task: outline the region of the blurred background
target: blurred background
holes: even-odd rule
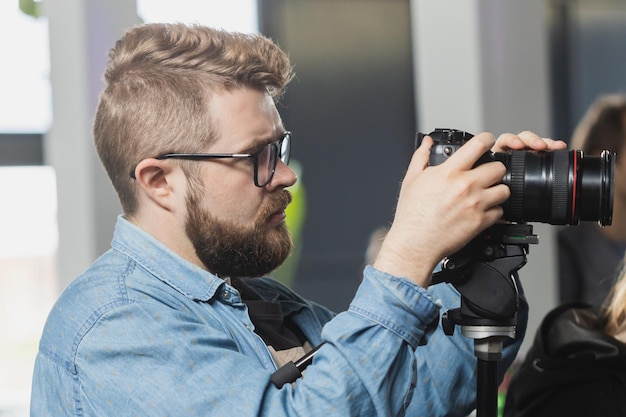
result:
[[[568,140],[585,109],[599,94],[626,91],[626,3],[616,0],[386,0],[194,0],[3,0],[0,4],[0,164],[1,201],[0,208],[0,417],[27,417],[30,381],[38,339],[47,313],[62,289],[109,247],[116,216],[122,211],[96,155],[91,140],[91,124],[108,50],[131,24],[160,21],[198,23],[246,32],[261,32],[275,39],[290,55],[297,73],[280,107],[286,127],[294,133],[293,157],[302,179],[290,221],[299,248],[277,276],[307,297],[340,311],[346,308],[359,282],[371,233],[391,222],[400,183],[412,152],[415,132],[443,127],[498,133],[532,130],[543,136]],[[531,307],[529,339],[544,314],[556,304],[555,226],[534,224],[540,245],[533,245],[521,275]]]

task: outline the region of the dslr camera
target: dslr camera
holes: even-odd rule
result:
[[[506,152],[487,152],[480,157],[475,166],[486,162],[499,161],[506,166],[506,174],[501,182],[510,187],[511,196],[503,205],[504,214],[503,219],[512,222],[540,222],[555,225],[577,225],[581,221],[596,221],[602,226],[610,225],[612,221],[614,190],[615,154],[605,150],[598,156],[585,156],[581,150],[559,150],[542,152],[532,151],[513,150]],[[436,129],[429,134],[416,133],[415,149],[420,145],[424,136],[429,135],[434,140],[429,159],[429,165],[440,165],[465,143],[473,137],[469,132],[452,129]]]

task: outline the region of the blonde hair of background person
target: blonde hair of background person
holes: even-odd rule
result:
[[[622,268],[618,279],[614,285],[605,304],[602,309],[602,315],[606,322],[604,326],[605,333],[617,339],[623,343],[626,343],[626,262],[622,261]]]

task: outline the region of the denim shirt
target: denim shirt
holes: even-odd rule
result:
[[[272,416],[465,416],[475,407],[476,365],[472,341],[457,333],[448,337],[437,327],[440,311],[458,306],[459,294],[447,284],[434,285],[427,291],[405,279],[389,275],[367,266],[363,280],[348,310],[336,316],[323,307],[304,299],[268,277],[250,281],[262,296],[280,302],[286,315],[290,315],[313,345],[325,342],[301,379],[277,389],[269,380],[276,367],[269,350],[255,331],[238,291],[217,277],[179,257],[155,239],[120,216],[116,226],[112,247],[66,289],[49,314],[36,359],[31,400],[31,416],[109,416]],[[520,314],[519,337],[505,348],[501,367],[506,369],[516,355],[524,331],[528,308],[524,302]]]

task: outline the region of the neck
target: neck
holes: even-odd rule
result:
[[[153,211],[146,213],[139,213],[132,217],[128,217],[128,220],[158,240],[172,251],[181,257],[203,269],[207,269],[197,256],[195,249],[184,231],[184,225],[180,224],[169,212],[163,211]]]

